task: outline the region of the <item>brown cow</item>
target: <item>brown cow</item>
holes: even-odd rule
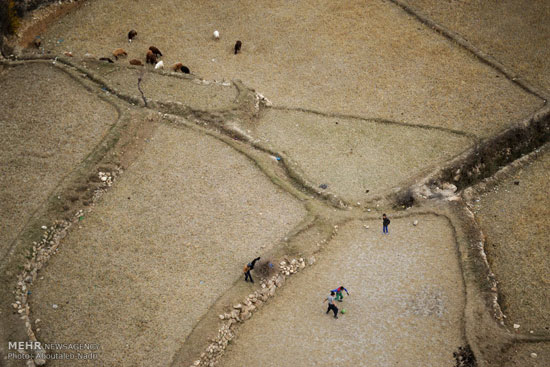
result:
[[[115,49],[112,53],[116,60],[118,60],[119,57],[126,57],[128,55],[126,51],[124,49],[120,48],[116,49]]]
[[[148,50],[146,56],[146,63],[148,63],[154,65],[157,63],[157,56],[152,52],[154,51]]]

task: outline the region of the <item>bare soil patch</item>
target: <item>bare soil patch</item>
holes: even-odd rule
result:
[[[245,365],[271,366],[292,365],[343,366],[362,365],[385,366],[425,366],[427,362],[435,366],[454,366],[453,352],[464,344],[463,327],[464,288],[452,228],[444,218],[432,216],[420,216],[418,226],[413,227],[410,219],[396,219],[391,222],[389,235],[383,235],[378,222],[352,222],[342,227],[333,241],[319,257],[316,265],[289,279],[278,295],[253,316],[252,320],[243,325],[221,364],[228,367]],[[352,294],[337,306],[348,311],[337,319],[325,314],[327,304],[322,302],[329,290],[343,284]],[[371,228],[365,229],[364,224],[369,224]]]
[[[144,59],[148,46],[155,45],[163,52],[166,65],[181,61],[196,74],[207,79],[240,79],[248,85],[257,89],[278,105],[306,108],[445,127],[471,132],[479,136],[487,136],[530,114],[541,104],[540,100],[526,93],[494,70],[419,22],[392,3],[379,1],[334,2],[329,0],[317,1],[243,1],[237,2],[201,1],[163,1],[149,2],[96,0],[87,2],[51,26],[44,36],[44,49],[58,55],[67,50],[81,56],[87,52],[100,56],[109,56],[112,50],[123,46],[128,52],[128,58]],[[242,54],[234,55],[232,47],[237,39],[243,42]],[[129,29],[137,29],[138,35],[130,45],[126,39]],[[221,40],[215,41],[211,35],[215,29],[220,30]],[[162,27],[157,23],[153,18],[162,19]]]
[[[550,234],[550,173],[550,154],[546,153],[530,165],[511,174],[489,191],[480,196],[479,202],[474,203],[474,212],[487,238],[486,252],[492,269],[496,275],[499,282],[499,302],[507,316],[506,321],[511,328],[514,323],[520,325],[520,332],[527,333],[531,330],[540,333],[548,333],[550,329],[550,277],[547,272],[550,267],[548,232]]]
[[[385,194],[390,189],[451,158],[470,146],[473,142],[470,137],[432,129],[425,129],[397,124],[381,123],[375,121],[326,116],[303,112],[275,110],[267,110],[255,125],[251,127],[252,134],[276,149],[290,155],[316,186],[327,185],[326,189],[354,202],[368,200],[375,196]]]
[[[94,148],[103,138],[112,124],[116,122],[118,114],[115,108],[84,89],[68,75],[52,66],[37,63],[23,66],[7,67],[0,73],[0,83],[2,87],[0,91],[0,121],[0,218],[2,230],[0,234],[1,251],[3,255],[33,213],[42,205],[52,192],[63,180]]]
[[[144,152],[105,195],[94,209],[64,241],[60,253],[52,259],[43,273],[44,279],[37,283],[31,300],[34,317],[42,319],[42,331],[37,334],[45,342],[64,341],[99,343],[102,347],[99,363],[121,366],[166,366],[197,322],[217,298],[241,278],[243,264],[270,248],[298,223],[305,214],[303,207],[294,199],[275,186],[247,159],[216,139],[185,128],[161,125],[146,146]],[[54,361],[51,365],[72,365]]]
[[[550,365],[550,343],[530,343],[528,344],[516,344],[509,348],[504,354],[504,361],[501,367],[545,367]],[[536,353],[536,357],[531,354]]]

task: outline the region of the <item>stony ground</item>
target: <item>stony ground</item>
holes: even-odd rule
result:
[[[74,63],[103,79],[91,84],[83,70],[73,73],[82,85],[51,67],[35,64],[0,70],[0,81],[6,85],[0,108],[9,112],[2,124],[2,210],[7,240],[39,232],[25,223],[34,209],[55,199],[50,193],[63,175],[78,166],[118,117],[116,110],[93,95],[115,99],[109,89],[138,97],[139,68],[126,68],[129,58],[144,58],[144,52],[152,43],[163,51],[166,66],[181,60],[195,76],[185,77],[145,73],[142,87],[147,98],[180,103],[196,110],[188,120],[170,123],[165,116],[121,102],[124,119],[134,122],[136,131],[119,124],[124,133],[114,148],[105,144],[106,156],[114,156],[125,171],[61,243],[60,252],[51,259],[29,294],[33,326],[40,341],[101,343],[100,363],[107,366],[160,365],[188,366],[199,355],[218,323],[216,311],[254,288],[240,280],[242,265],[256,255],[317,252],[318,263],[290,280],[265,307],[243,326],[221,365],[335,365],[373,365],[454,366],[453,352],[468,343],[464,333],[466,293],[459,260],[452,225],[440,215],[424,214],[392,221],[390,236],[381,236],[378,218],[383,210],[400,216],[384,201],[377,210],[372,197],[391,193],[392,187],[407,184],[471,146],[475,140],[489,137],[533,113],[544,102],[390,2],[241,1],[237,3],[174,1],[145,2],[96,0],[84,3],[42,33],[42,49],[33,52],[54,56],[71,50]],[[503,190],[480,201],[480,220],[489,238],[489,258],[497,274],[504,311],[521,322],[521,331],[538,330],[547,322],[544,259],[534,267],[524,260],[544,258],[546,157],[522,175],[519,185],[503,181]],[[493,54],[544,87],[546,63],[535,42],[545,42],[545,4],[536,4],[526,11],[530,24],[517,33],[508,29],[496,36],[477,31],[476,45],[493,48],[499,36],[503,43]],[[200,118],[215,110],[223,110],[227,121],[274,151],[288,154],[298,165],[294,168],[270,158],[268,153],[220,135],[219,126]],[[547,344],[517,344],[501,350],[505,366],[541,366],[548,362]],[[288,173],[302,169],[313,188],[326,183],[327,190],[363,203],[362,209],[339,210],[314,196]],[[239,114],[235,78],[271,99],[275,107],[250,116],[251,108]],[[324,314],[322,301],[328,289],[343,283],[353,292],[344,304],[348,312],[337,321]],[[125,47],[130,55],[113,65],[79,60],[86,52],[105,57],[115,48]],[[7,308],[14,299],[7,284],[2,290],[3,313],[10,313],[9,330],[15,330],[18,314]],[[352,219],[332,242],[320,244],[320,238],[342,218]],[[22,244],[17,258],[1,274],[12,283],[25,251]],[[475,21],[464,19],[450,23],[460,29],[475,29]],[[306,213],[313,219],[308,231],[295,233]],[[518,10],[506,2],[497,9],[508,18]],[[480,9],[487,30],[499,19]],[[543,39],[526,41],[526,53],[515,46],[541,31]],[[129,45],[125,36],[130,28],[138,29],[138,37]],[[235,39],[244,41],[241,55],[231,54]],[[81,175],[97,181],[97,166]],[[541,229],[534,234],[526,232],[532,221]],[[188,127],[188,122],[208,126],[209,130]],[[222,33],[219,42],[211,38],[214,28]],[[197,350],[182,351],[189,340]],[[422,0],[423,9],[438,7]],[[445,23],[452,15],[439,18]]]
[[[430,216],[420,216],[418,226],[414,227],[411,219],[396,219],[391,222],[389,235],[382,235],[379,221],[356,221],[342,227],[330,246],[319,257],[316,265],[290,280],[273,301],[242,328],[223,365],[227,367],[248,365],[275,366],[288,365],[347,366],[425,366],[427,361],[433,366],[453,366],[453,351],[464,344],[463,328],[464,288],[452,229],[446,219]],[[342,284],[351,292],[338,307],[347,311],[336,320],[325,314],[327,291]]]

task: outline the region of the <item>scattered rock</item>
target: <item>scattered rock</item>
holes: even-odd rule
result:
[[[537,358],[538,354],[537,356],[537,353],[532,353],[530,354],[531,358]]]
[[[328,188],[328,185],[326,184],[322,184],[318,187],[322,189],[323,189],[323,190]]]
[[[457,189],[456,185],[448,183],[443,183],[442,188],[443,190],[447,191],[456,192],[457,190]]]
[[[520,325],[518,324],[513,324],[513,328],[517,330],[518,329],[520,328]]]
[[[413,226],[417,226],[418,224],[418,220],[414,220],[413,222]]]
[[[54,309],[58,309],[58,305],[57,304],[53,304],[52,307]]]

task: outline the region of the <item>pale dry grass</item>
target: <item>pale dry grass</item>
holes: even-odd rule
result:
[[[118,117],[115,108],[88,92],[66,74],[54,67],[43,64],[33,64],[6,69],[0,73],[0,157],[0,241],[2,254],[16,237],[32,214],[42,205],[52,192],[62,181],[95,147]]]
[[[114,65],[109,63],[84,61],[83,65],[96,72],[108,82],[110,87],[117,89],[121,92],[141,99],[137,86],[138,77],[142,75],[142,81],[141,86],[146,98],[164,102],[177,102],[194,109],[202,110],[225,109],[233,107],[233,103],[237,96],[237,89],[228,82],[214,83],[210,81],[201,81],[190,76],[185,78],[169,75],[164,75],[154,72],[142,74],[143,68],[151,71],[153,67],[136,67],[128,68],[119,64]],[[166,72],[171,71],[167,64]]]
[[[326,184],[329,190],[349,200],[362,201],[387,193],[392,188],[404,183],[412,178],[435,167],[468,148],[473,142],[470,138],[445,131],[354,119],[324,116],[310,113],[291,111],[268,110],[251,130],[253,135],[292,157],[316,186]]]
[[[480,0],[458,1],[423,0],[405,0],[405,2],[419,9],[436,21],[465,37],[469,41],[512,69],[517,73],[548,93],[550,92],[550,2],[543,0],[512,0],[490,1]]]

